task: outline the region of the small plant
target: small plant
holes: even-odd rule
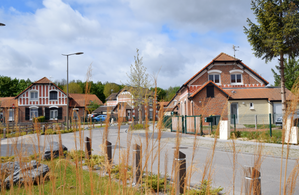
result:
[[[122,164],[118,165],[115,165],[111,170],[111,174],[113,174],[113,176],[117,179],[123,180],[125,176],[121,169],[122,165]],[[127,172],[126,175],[126,179],[130,179],[132,176],[131,171],[130,173],[131,169],[131,166],[127,166],[126,168]]]
[[[235,137],[236,138],[242,137],[241,136],[241,132],[239,131],[233,131],[230,133],[231,135],[232,138],[234,133]]]
[[[151,175],[149,175],[144,178],[144,179],[142,180],[146,182],[142,185],[145,187],[146,186],[151,190],[157,192],[158,188],[159,185],[159,191],[163,191],[164,189],[165,180],[162,178],[161,177],[158,184],[158,175],[154,174]]]
[[[212,195],[216,195],[224,189],[221,186],[217,188],[212,188],[210,184],[211,184],[211,180],[209,183],[207,180],[204,180],[199,187],[199,189],[193,189],[188,191],[188,194],[191,195],[204,195],[208,194]]]
[[[85,152],[83,150],[79,150],[75,151],[76,150],[71,150],[71,151],[67,153],[67,157],[68,156],[72,159],[81,159],[85,158]]]
[[[92,168],[97,165],[97,166],[101,166],[105,161],[105,157],[104,156],[96,155],[92,155],[90,159],[85,159],[85,163],[83,164],[91,167],[92,167]]]

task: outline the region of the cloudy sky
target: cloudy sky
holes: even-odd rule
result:
[[[129,70],[136,54],[136,48],[140,48],[140,54],[143,58],[143,63],[150,75],[156,75],[159,71],[158,80],[158,86],[164,88],[171,86],[180,86],[220,53],[224,52],[233,56],[233,45],[239,46],[236,56],[266,79],[273,85],[273,76],[271,69],[277,64],[277,60],[267,64],[254,56],[243,30],[247,18],[254,19],[251,9],[250,0],[1,0],[0,13],[1,22],[7,25],[0,28],[0,75],[26,79],[35,81],[45,76],[54,80],[66,79],[66,57],[61,55],[83,51],[84,55],[69,57],[69,72],[70,80],[85,80],[88,67],[92,63],[92,81],[126,83]]]

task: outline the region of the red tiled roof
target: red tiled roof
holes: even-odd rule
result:
[[[221,61],[237,61],[249,70],[259,78],[265,82],[265,84],[269,84],[269,82],[267,81],[254,71],[238,59],[231,56],[227,54],[222,52],[203,68],[197,73],[187,81],[184,85],[186,85],[193,79],[203,71],[214,62]]]
[[[16,101],[15,97],[0,97],[0,107],[7,108],[12,107],[13,103],[16,108],[17,106],[17,99]]]
[[[203,89],[209,84],[213,84],[215,86],[226,95],[229,96],[229,94],[225,92],[225,91],[212,81],[211,80],[207,82],[194,92],[190,97],[191,98],[192,98]]]
[[[281,101],[281,88],[246,88],[244,89],[224,89],[224,90],[230,97],[230,99],[267,99],[270,101]],[[287,88],[286,90],[286,100],[291,100],[295,97],[294,96]]]
[[[71,106],[84,107],[86,103],[87,105],[92,101],[102,105],[103,104],[101,100],[94,94],[69,94],[69,97],[73,99],[76,102],[73,102]]]

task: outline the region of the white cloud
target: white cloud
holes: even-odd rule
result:
[[[158,79],[158,85],[164,88],[181,85],[185,82],[221,52],[233,55],[232,44],[241,46],[237,55],[246,64],[259,73],[271,82],[272,77],[271,64],[265,65],[263,61],[255,58],[243,32],[243,27],[246,23],[246,17],[252,17],[249,2],[236,0],[230,1],[217,0],[209,1],[199,1],[195,0],[185,1],[156,0],[148,1],[134,0],[98,1],[90,0],[86,1],[80,0],[43,0],[43,7],[32,13],[25,13],[18,10],[10,10],[0,9],[0,17],[5,19],[6,26],[0,28],[1,35],[0,42],[0,65],[1,75],[26,79],[37,80],[45,76],[50,77],[54,80],[66,78],[66,58],[60,54],[83,51],[85,55],[75,56],[70,56],[69,60],[70,70],[70,80],[84,79],[88,67],[92,62],[93,72],[92,81],[126,83],[129,70],[136,54],[136,48],[140,48],[140,53],[144,58],[143,62],[150,74],[156,74],[161,67]],[[174,35],[162,31],[162,25],[167,25],[170,31],[173,30]],[[197,33],[194,38],[191,33]]]

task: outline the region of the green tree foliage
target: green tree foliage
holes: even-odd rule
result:
[[[299,76],[299,59],[297,60],[294,58],[289,58],[284,60],[285,62],[285,72],[284,70],[285,76],[285,85],[287,89],[291,90],[293,85]],[[281,83],[280,70],[278,65],[274,67],[278,70],[277,74],[272,68],[271,71],[273,72],[274,76],[274,86],[280,86]]]
[[[129,74],[127,74],[128,78],[128,88],[130,89],[130,93],[133,95],[134,99],[134,103],[139,109],[139,124],[143,123],[142,122],[142,104],[144,103],[144,99],[148,94],[149,90],[148,90],[151,84],[149,77],[149,76],[146,72],[147,68],[143,66],[143,57],[139,57],[139,50],[138,48],[136,52],[137,54],[134,58],[135,63],[131,65]]]
[[[83,92],[83,90],[79,84],[75,82],[71,82],[68,84],[69,92],[69,93],[73,93],[82,94]],[[63,91],[67,92],[67,85],[64,85],[63,90]]]
[[[32,83],[28,78],[26,81],[23,79],[19,80],[15,78],[16,79],[11,79],[10,77],[6,76],[0,76],[0,97],[11,97],[16,96],[21,92],[26,89],[26,88],[32,84]]]
[[[89,113],[91,113],[95,110],[101,105],[96,102],[92,101],[91,102],[87,107],[88,114]]]
[[[169,101],[174,97],[176,93],[180,88],[179,86],[175,87],[169,87],[166,91],[166,96],[165,101]]]
[[[163,101],[165,101],[166,95],[166,91],[163,89],[159,87],[157,87],[157,100],[158,102]],[[149,89],[153,92],[155,92],[155,88],[150,87],[152,88]]]
[[[114,83],[106,83],[104,89],[104,94],[106,98],[112,93],[116,93],[119,92],[120,88],[119,85],[118,85]]]
[[[284,114],[286,107],[285,83],[284,74],[284,55],[295,56],[295,57],[299,55],[299,30],[298,26],[299,22],[299,0],[252,0],[252,9],[255,15],[258,24],[253,23],[250,19],[247,18],[248,28],[244,27],[244,31],[247,36],[249,42],[253,48],[255,56],[263,59],[267,62],[271,60],[276,57],[279,57],[281,76],[282,109]]]

